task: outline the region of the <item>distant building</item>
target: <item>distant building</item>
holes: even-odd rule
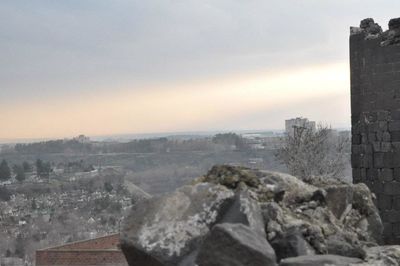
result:
[[[70,243],[65,245],[39,250],[36,251],[36,266],[112,266],[128,266],[126,259],[119,247],[119,234],[115,234],[88,240]]]
[[[286,134],[288,134],[290,136],[294,136],[295,131],[299,128],[303,128],[313,130],[311,131],[315,131],[316,129],[316,125],[315,121],[310,121],[306,118],[298,117],[297,118],[286,120],[285,121],[285,128]]]

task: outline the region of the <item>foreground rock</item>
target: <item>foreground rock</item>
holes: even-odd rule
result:
[[[355,265],[363,262],[359,259],[355,258],[344,257],[335,255],[316,255],[312,256],[302,256],[285,259],[280,263],[280,266],[348,266]]]
[[[197,265],[202,266],[226,266],[224,265],[239,266],[251,265],[254,266],[277,266],[275,252],[265,238],[253,231],[248,227],[241,224],[220,224],[215,226],[205,239],[196,260]]]
[[[133,207],[131,215],[126,219],[124,229],[121,235],[121,247],[130,265],[149,265],[145,263],[151,261],[152,265],[177,265],[199,245],[202,236],[208,233],[210,227],[216,223],[219,213],[226,202],[234,197],[234,193],[230,190],[223,186],[204,183],[191,186],[186,186],[181,188],[169,195],[157,198],[153,198],[141,201]]]
[[[182,187],[170,195],[152,198],[138,202],[133,208],[130,216],[126,219],[123,232],[121,234],[121,247],[131,265],[145,265],[151,261],[152,265],[189,265],[193,262],[204,237],[216,223],[239,223],[247,226],[258,235],[265,238],[264,222],[258,202],[252,198],[251,192],[245,187],[235,193],[226,187],[219,184],[207,183],[199,183],[194,185]]]
[[[313,178],[311,183],[306,183],[290,175],[272,172],[253,170],[241,167],[223,166],[215,166],[204,176],[170,194],[139,201],[133,208],[131,214],[125,221],[121,235],[121,247],[130,265],[147,265],[184,266],[197,265],[201,266],[214,265],[274,265],[280,262],[282,265],[304,265],[306,264],[282,264],[291,262],[291,258],[296,257],[314,263],[332,260],[347,261],[356,262],[363,265],[374,265],[383,258],[368,256],[368,249],[378,245],[382,231],[382,223],[373,202],[373,196],[365,185],[361,184],[354,185],[321,178]],[[316,256],[325,254],[341,256]]]
[[[295,227],[283,233],[279,237],[275,237],[271,243],[271,244],[276,252],[276,254],[278,261],[285,258],[306,255],[315,255],[315,250],[310,245],[303,237],[301,232],[297,231]]]

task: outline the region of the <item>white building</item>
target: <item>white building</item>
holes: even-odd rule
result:
[[[285,120],[285,130],[287,135],[293,136],[295,131],[297,128],[301,128],[310,129],[314,131],[316,130],[316,125],[315,121],[310,121],[306,118],[298,117],[297,118],[289,119],[290,120]]]

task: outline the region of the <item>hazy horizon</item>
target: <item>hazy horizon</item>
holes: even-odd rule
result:
[[[361,19],[372,16],[385,30],[390,18],[395,17],[400,2],[392,0],[379,3],[372,1],[284,1],[178,1],[132,1],[124,0],[112,2],[103,0],[71,1],[17,1],[5,0],[0,5],[0,13],[2,17],[0,51],[2,71],[0,75],[0,121],[2,125],[0,139],[54,139],[79,135],[98,136],[162,132],[253,130],[267,128],[283,128],[285,119],[301,116],[340,128],[350,128],[350,90],[348,48],[349,26],[358,26]]]
[[[144,139],[164,137],[185,136],[212,136],[216,134],[223,133],[249,134],[266,133],[272,132],[273,133],[281,133],[286,132],[284,128],[271,129],[265,128],[267,129],[245,129],[241,130],[235,129],[215,130],[199,131],[181,131],[173,132],[175,131],[165,132],[156,132],[134,133],[128,133],[105,135],[88,135],[83,133],[72,136],[68,136],[49,138],[26,138],[4,139],[0,139],[0,144],[32,143],[46,141],[62,139],[71,139],[80,135],[84,135],[94,141],[117,140],[123,140],[125,141],[137,139]],[[352,127],[332,127],[332,129],[340,131],[350,131]],[[330,125],[328,124],[322,124],[325,125]]]

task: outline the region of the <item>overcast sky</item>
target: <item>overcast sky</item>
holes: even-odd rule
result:
[[[80,134],[101,135],[131,133],[251,129],[279,129],[284,127],[284,119],[301,116],[331,124],[335,127],[350,127],[350,117],[348,46],[349,27],[358,25],[361,19],[372,16],[385,30],[390,18],[400,17],[400,0],[377,0],[323,0],[148,0],[144,1],[124,0],[70,0],[66,1],[42,0],[1,0],[0,5],[0,87],[0,139],[69,137]]]

